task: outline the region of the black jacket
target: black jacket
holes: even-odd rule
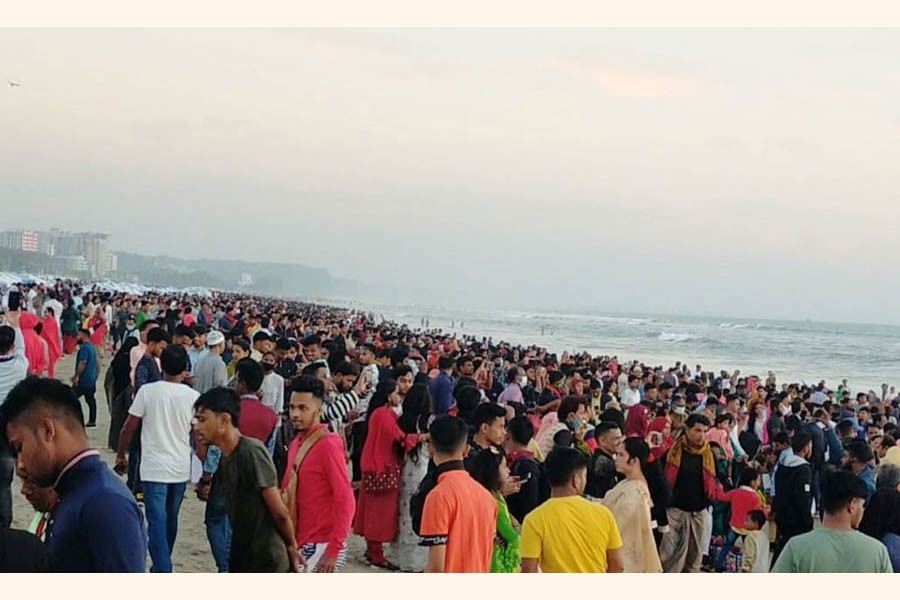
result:
[[[805,459],[792,455],[778,466],[775,476],[775,497],[773,503],[775,521],[779,530],[790,536],[811,531],[813,527],[813,519],[811,514],[812,494],[812,469],[810,465]]]

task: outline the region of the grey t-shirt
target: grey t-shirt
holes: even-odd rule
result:
[[[207,352],[198,362],[194,369],[195,385],[195,389],[202,394],[216,387],[220,386],[225,387],[228,382],[227,368],[222,358],[212,352]]]

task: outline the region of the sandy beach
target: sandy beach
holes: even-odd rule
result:
[[[205,504],[197,499],[190,488],[186,493],[179,516],[179,531],[172,559],[175,571],[181,573],[215,573],[216,569],[209,547],[204,524],[204,512]],[[115,461],[115,453],[106,448],[110,416],[103,387],[98,385],[97,395],[98,411],[97,428],[89,429],[88,433],[93,446],[100,450],[102,457],[111,468]],[[35,512],[20,493],[20,482],[17,477],[13,484],[13,528],[26,529]],[[351,534],[349,542],[349,553],[345,572],[384,572],[369,566],[362,560],[365,544],[361,538]],[[66,357],[57,364],[57,376],[68,383],[73,371],[73,357]],[[110,360],[108,356],[104,361],[104,371],[101,375],[100,382],[104,381],[105,369]],[[148,555],[148,570],[150,563]],[[85,412],[87,407],[83,404]]]

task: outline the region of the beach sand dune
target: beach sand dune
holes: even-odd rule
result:
[[[216,569],[206,535],[204,520],[204,512],[205,504],[197,498],[190,487],[185,495],[179,516],[179,529],[172,560],[175,571],[181,573],[215,573]],[[115,463],[115,453],[106,448],[109,424],[109,412],[104,391],[98,387],[97,394],[98,411],[97,428],[89,429],[88,433],[93,446],[101,451],[101,456],[111,468]],[[13,528],[26,529],[33,517],[34,510],[20,493],[20,482],[17,477],[13,484]],[[385,572],[368,566],[362,558],[366,543],[359,537],[351,534],[348,544],[349,550],[345,572]],[[57,377],[69,384],[73,371],[73,357],[67,357],[57,365]],[[104,367],[109,363],[108,356],[104,361]],[[83,408],[86,413],[87,407],[83,403]]]

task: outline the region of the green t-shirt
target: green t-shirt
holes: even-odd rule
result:
[[[821,528],[805,534],[791,538],[772,569],[773,573],[893,573],[889,555],[884,544],[877,540],[857,531],[842,532]]]
[[[222,456],[214,485],[222,485],[228,501],[228,511],[232,527],[232,535],[229,572],[267,572],[288,573],[290,565],[287,547],[279,533],[262,496],[263,489],[277,486],[277,474],[272,460],[263,444],[254,438],[243,437],[230,456]]]

